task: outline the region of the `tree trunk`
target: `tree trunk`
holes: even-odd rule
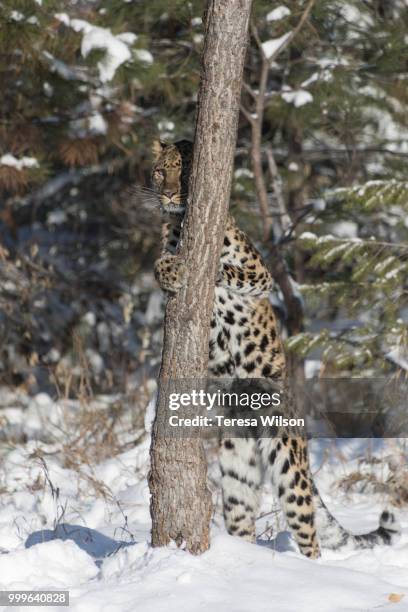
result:
[[[163,546],[174,540],[180,546],[183,542],[190,552],[197,554],[209,548],[209,524],[212,506],[211,497],[207,487],[207,467],[202,441],[199,437],[184,439],[160,436],[159,426],[166,409],[166,397],[161,388],[167,379],[204,379],[207,373],[210,320],[213,306],[215,278],[223,240],[223,233],[229,202],[244,60],[246,50],[248,25],[252,0],[209,0],[206,11],[205,38],[195,137],[195,144],[187,210],[184,223],[180,258],[187,264],[187,284],[174,296],[169,297],[166,309],[164,339],[156,418],[153,429],[149,483],[151,494],[152,546]]]

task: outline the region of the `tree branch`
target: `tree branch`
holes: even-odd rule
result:
[[[257,45],[261,60],[261,65],[259,79],[259,88],[255,100],[255,117],[246,109],[244,114],[245,118],[252,117],[249,121],[251,128],[251,150],[250,155],[258,202],[263,223],[263,240],[267,241],[270,237],[272,226],[272,220],[269,210],[269,198],[262,165],[262,130],[268,78],[271,65],[278,55],[291,44],[304,25],[313,7],[315,0],[309,0],[296,27],[270,57],[266,57],[258,31],[254,23],[251,23],[251,34]],[[287,323],[290,335],[298,333],[303,328],[303,308],[298,296],[294,292],[292,282],[284,259],[276,242],[270,247],[271,255],[271,268],[274,279],[278,284],[283,294],[288,314]],[[282,191],[279,185],[277,168],[271,147],[267,151],[268,164],[271,177],[280,212],[286,213],[283,217],[286,230],[290,228],[290,218],[287,214]],[[246,84],[245,89],[252,95],[252,88]]]
[[[272,187],[274,192],[280,215],[280,222],[282,233],[285,234],[291,227],[291,220],[286,207],[282,187],[282,183],[273,153],[272,146],[268,143],[266,150],[268,164]]]

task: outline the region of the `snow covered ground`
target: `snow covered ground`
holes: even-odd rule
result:
[[[266,488],[257,530],[261,537],[255,546],[226,535],[221,517],[215,452],[209,452],[209,474],[217,509],[213,520],[211,549],[199,558],[175,548],[153,549],[149,546],[149,494],[147,485],[149,433],[130,431],[126,417],[116,424],[123,447],[119,454],[109,456],[109,440],[106,436],[105,456],[97,449],[92,450],[93,438],[86,439],[81,428],[84,422],[79,403],[66,400],[55,403],[45,393],[31,399],[15,392],[0,390],[0,420],[5,439],[0,443],[0,589],[69,589],[71,610],[89,612],[163,611],[192,612],[206,610],[240,612],[264,611],[289,612],[334,612],[380,610],[408,610],[408,513],[404,508],[397,513],[404,530],[397,546],[356,552],[325,552],[318,562],[301,557],[287,532],[280,511],[274,506],[270,486]],[[345,494],[336,484],[358,467],[358,458],[367,452],[367,442],[355,440],[339,442],[314,442],[312,454],[317,483],[329,507],[343,524],[356,531],[373,529],[386,500],[372,492]],[[103,425],[112,407],[112,398],[97,398],[92,407]],[[390,448],[382,445],[376,453],[390,453]],[[82,461],[75,462],[82,444]],[[102,459],[93,462],[90,458],[99,454]],[[381,463],[371,469],[384,470]]]

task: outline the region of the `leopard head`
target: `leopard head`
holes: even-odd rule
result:
[[[158,194],[163,211],[175,214],[184,214],[188,193],[188,187],[193,148],[193,144],[185,139],[172,144],[167,144],[156,141],[153,145],[153,151],[154,161],[152,171],[152,183],[153,187]]]

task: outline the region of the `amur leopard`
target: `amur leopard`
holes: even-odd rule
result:
[[[342,527],[325,506],[312,479],[308,460],[307,441],[302,436],[284,437],[226,439],[221,443],[220,460],[224,518],[229,533],[250,541],[255,541],[255,521],[259,507],[262,478],[269,479],[273,483],[289,528],[302,553],[312,559],[320,556],[320,546],[335,549],[350,544],[354,547],[363,548],[392,543],[399,530],[393,514],[387,511],[382,512],[379,528],[369,533],[355,536]],[[268,297],[272,284],[272,278],[260,255],[247,236],[237,225],[233,217],[228,215],[216,283],[209,349],[209,374],[214,377],[263,378],[281,382],[286,380],[285,357],[273,309]],[[155,264],[155,275],[162,289],[170,292],[177,291],[182,286],[185,268],[177,253],[187,198],[193,145],[189,141],[183,140],[172,144],[155,143],[153,148],[154,160],[152,172],[152,183],[159,199],[163,214],[162,245],[161,255]]]

